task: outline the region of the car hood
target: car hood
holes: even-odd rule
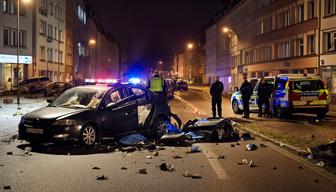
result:
[[[72,108],[56,107],[45,107],[40,109],[39,109],[26,114],[25,116],[24,114],[24,118],[31,119],[54,119],[62,117],[66,117],[74,115],[88,110],[90,109],[76,109]]]

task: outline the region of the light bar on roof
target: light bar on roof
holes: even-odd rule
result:
[[[108,83],[106,84],[110,83],[114,84],[118,82],[118,80],[116,79],[85,79],[85,83],[102,83],[100,84],[104,83]]]

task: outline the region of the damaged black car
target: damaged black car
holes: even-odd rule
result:
[[[73,88],[66,91],[45,107],[26,114],[22,118],[19,124],[19,138],[35,144],[46,142],[69,141],[76,141],[88,146],[92,146],[99,141],[142,131],[148,131],[155,136],[160,137],[164,131],[159,129],[163,123],[170,120],[170,109],[167,103],[160,101],[156,95],[144,87],[137,85],[127,85],[117,84],[110,86],[82,86]]]

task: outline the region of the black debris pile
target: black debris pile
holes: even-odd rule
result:
[[[310,153],[308,157],[318,161],[320,161],[316,164],[321,167],[322,167],[326,165],[333,167],[336,167],[336,141],[333,141],[327,144],[323,144],[315,147],[308,148],[308,152]]]
[[[163,162],[160,166],[161,171],[166,171],[171,172],[175,170],[175,166],[172,164],[164,163]]]
[[[99,181],[108,180],[108,179],[109,178],[104,175],[100,176],[97,176],[96,179],[97,180]]]
[[[145,168],[143,168],[139,170],[139,174],[148,174],[147,169]]]

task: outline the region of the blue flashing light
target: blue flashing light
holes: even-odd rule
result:
[[[140,78],[136,78],[134,77],[129,79],[129,83],[136,84],[140,84],[141,83],[141,79]]]

